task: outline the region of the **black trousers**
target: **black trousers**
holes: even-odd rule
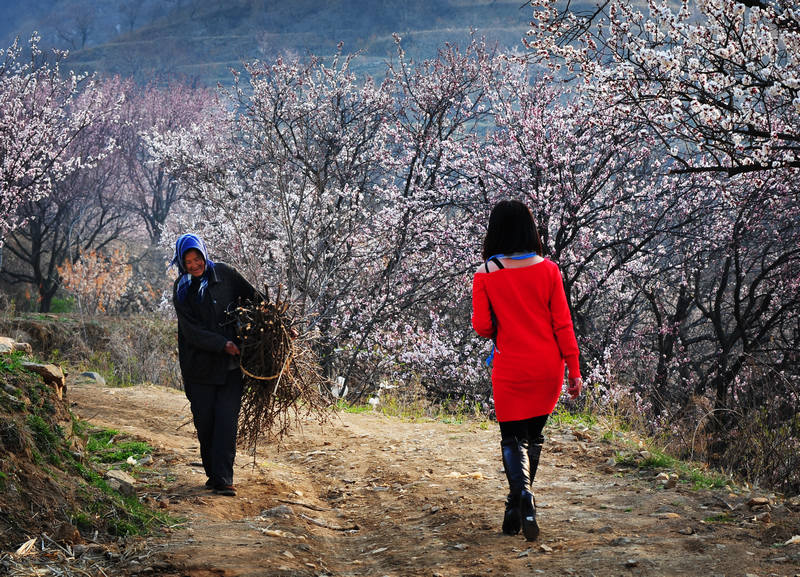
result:
[[[544,441],[544,437],[542,433],[547,421],[549,414],[523,420],[499,422],[502,440],[511,438],[526,439],[531,445],[536,444],[541,445]]]
[[[236,451],[236,440],[238,428],[238,420],[243,389],[242,376],[240,369],[228,371],[226,381],[223,385],[195,384],[186,384],[185,388],[190,401],[193,420],[200,445],[201,458],[206,475],[215,487],[233,484],[233,468]]]

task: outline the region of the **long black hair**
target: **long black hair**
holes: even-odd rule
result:
[[[490,217],[486,235],[483,243],[482,256],[485,261],[494,255],[501,254],[509,255],[515,253],[534,251],[541,256],[543,252],[541,239],[536,224],[528,207],[522,202],[515,200],[504,200],[497,203],[492,210]]]

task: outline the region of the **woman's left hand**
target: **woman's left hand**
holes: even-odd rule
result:
[[[574,400],[578,397],[581,391],[583,385],[581,376],[576,378],[568,378],[569,385],[567,391],[567,392],[571,399]]]

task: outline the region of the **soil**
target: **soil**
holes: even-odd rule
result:
[[[282,447],[260,445],[254,458],[242,450],[237,457],[235,475],[237,497],[218,496],[206,489],[188,404],[181,391],[149,385],[118,389],[89,384],[69,388],[70,407],[81,418],[140,437],[156,448],[154,461],[140,472],[137,488],[141,500],[163,508],[181,522],[148,539],[139,549],[149,553],[117,567],[115,574],[181,577],[340,576],[632,575],[756,576],[800,574],[800,544],[784,544],[800,532],[798,503],[735,487],[698,491],[682,480],[669,489],[654,471],[616,465],[613,456],[621,448],[603,440],[603,430],[550,426],[535,487],[541,536],[536,543],[500,532],[506,485],[499,454],[499,433],[496,423],[447,424],[433,421],[411,422],[374,413],[340,413],[324,428],[309,423],[289,436]],[[753,501],[754,497],[769,498],[769,504]]]

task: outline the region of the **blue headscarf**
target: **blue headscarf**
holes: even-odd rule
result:
[[[187,251],[191,249],[197,249],[202,255],[206,264],[206,269],[200,281],[200,286],[198,292],[198,300],[202,300],[204,292],[208,284],[207,273],[214,268],[214,263],[209,259],[207,250],[202,240],[197,236],[188,232],[179,237],[176,242],[174,257],[169,266],[177,265],[180,276],[177,288],[177,300],[182,303],[185,299],[192,280],[192,275],[187,272],[184,267],[184,257]]]

